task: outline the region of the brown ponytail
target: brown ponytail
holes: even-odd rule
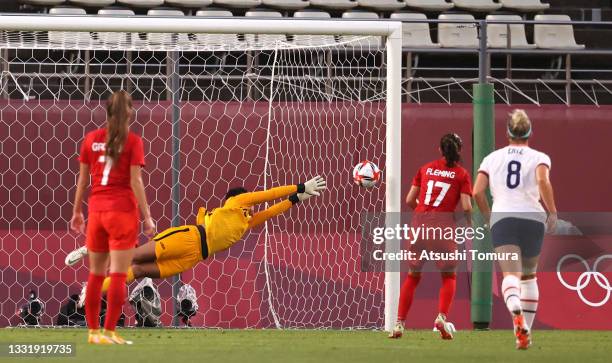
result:
[[[446,134],[441,138],[440,143],[440,149],[446,161],[447,167],[454,167],[461,159],[460,153],[462,146],[462,141],[460,137],[456,134]]]
[[[113,93],[109,98],[107,102],[107,135],[105,152],[106,156],[117,161],[127,137],[132,105],[132,97],[125,91],[121,90]]]

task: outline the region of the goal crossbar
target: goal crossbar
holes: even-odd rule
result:
[[[395,37],[401,37],[401,23],[393,21],[326,20],[296,19],[254,19],[234,17],[230,18],[184,17],[121,16],[56,15],[52,16],[20,15],[0,15],[0,29],[8,31],[32,31],[115,32],[180,33],[206,33],[219,34],[242,33],[329,35],[365,35]]]

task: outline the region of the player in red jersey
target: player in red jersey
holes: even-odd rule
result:
[[[418,170],[406,199],[406,203],[416,212],[412,222],[413,227],[423,226],[450,227],[456,226],[452,214],[459,203],[471,224],[471,179],[467,170],[459,165],[462,142],[459,136],[455,134],[446,134],[440,140],[440,151],[444,158],[427,163]],[[418,258],[423,251],[454,253],[457,249],[456,241],[439,238],[435,238],[418,241],[410,246],[410,251],[415,253],[415,260],[410,261],[409,273],[401,288],[399,302],[397,323],[389,338],[401,338],[404,328],[404,321],[412,303],[415,290],[421,278],[421,271],[424,261]],[[455,259],[454,260],[436,261],[442,276],[442,284],[439,295],[439,313],[434,324],[443,339],[453,339],[452,328],[446,320],[447,315],[453,300],[456,288]]]
[[[138,206],[144,218],[144,233],[150,236],[154,235],[155,228],[145,194],[141,174],[141,167],[145,164],[142,138],[129,131],[129,124],[133,114],[132,99],[126,91],[118,91],[111,95],[107,103],[107,127],[88,133],[82,143],[80,153],[80,170],[74,204],[73,215],[70,223],[72,231],[84,233],[85,229],[82,208],[82,200],[91,175],[91,190],[88,203],[89,213],[86,235],[86,244],[89,251],[90,271],[87,286],[87,296],[85,304],[86,318],[89,329],[88,343],[96,344],[132,344],[115,334],[115,329],[126,295],[125,287],[126,273],[131,263],[137,241],[139,217]],[[106,274],[108,266],[111,280],[107,295],[107,309],[103,334],[99,329],[99,320],[102,284]]]

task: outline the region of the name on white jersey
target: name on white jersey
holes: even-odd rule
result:
[[[455,178],[455,174],[457,174],[453,171],[443,170],[428,168],[427,167],[426,174],[427,175],[438,176],[448,178]]]
[[[105,143],[92,143],[92,151],[96,152],[101,151],[105,151]]]
[[[514,154],[523,155],[523,148],[508,148],[508,154],[510,155]]]

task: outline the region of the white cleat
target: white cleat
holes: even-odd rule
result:
[[[442,339],[447,340],[453,340],[453,334],[456,330],[452,323],[446,321],[446,317],[442,314],[439,314],[436,319],[434,323],[434,330],[439,332]]]
[[[88,253],[87,246],[83,246],[71,252],[66,256],[65,260],[65,264],[68,266],[72,266],[74,265],[83,259]]]
[[[81,292],[79,295],[79,299],[77,303],[77,307],[82,309],[85,304],[86,296],[87,282],[83,283]]]

